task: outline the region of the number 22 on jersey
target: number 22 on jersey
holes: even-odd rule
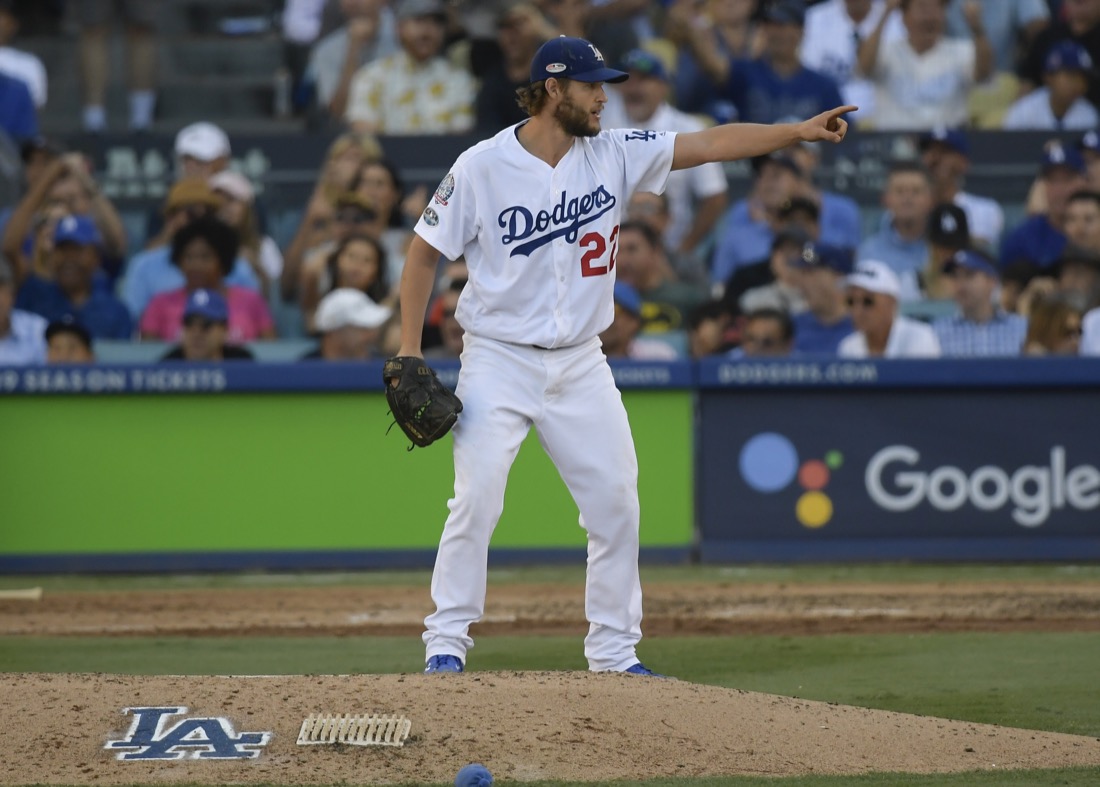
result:
[[[599,232],[590,232],[581,237],[579,245],[586,250],[580,260],[581,273],[582,277],[598,276],[607,274],[614,269],[617,249],[616,242],[620,226],[616,225],[606,240]],[[596,265],[601,259],[610,245],[607,265]]]

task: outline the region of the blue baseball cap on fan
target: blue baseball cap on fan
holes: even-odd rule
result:
[[[602,53],[591,43],[583,39],[561,36],[543,44],[536,53],[532,61],[530,77],[532,84],[550,78],[566,78],[583,82],[603,82],[616,83],[624,81],[629,77],[627,73],[607,67]]]
[[[199,289],[190,293],[188,297],[183,315],[184,320],[194,316],[199,316],[211,322],[228,322],[228,306],[224,297],[215,290]]]

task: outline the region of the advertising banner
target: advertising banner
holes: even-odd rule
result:
[[[795,389],[750,391],[707,389],[700,394],[699,467],[699,511],[703,559],[796,559],[923,558],[939,559],[1038,558],[1095,558],[1100,556],[1100,427],[1095,417],[1096,393],[1092,391]]]

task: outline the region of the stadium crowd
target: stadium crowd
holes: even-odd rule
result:
[[[274,339],[315,339],[303,358],[336,361],[386,357],[397,348],[399,322],[397,288],[413,226],[433,196],[426,188],[406,188],[401,167],[386,156],[385,139],[394,136],[493,132],[524,119],[513,97],[540,42],[559,34],[587,37],[632,78],[609,89],[602,127],[687,132],[713,123],[798,121],[835,106],[855,103],[857,129],[912,132],[920,142],[915,156],[890,163],[877,228],[869,233],[854,200],[821,187],[819,150],[808,143],[753,161],[751,186],[744,199],[730,200],[726,170],[716,164],[671,174],[664,194],[633,194],[617,236],[615,321],[603,336],[607,355],[652,360],[708,356],[971,357],[1100,354],[1100,28],[1100,0],[486,0],[286,0],[279,6],[295,111],[335,132],[292,238],[281,247],[266,230],[264,205],[250,179],[232,167],[232,141],[215,116],[187,124],[174,135],[175,173],[164,201],[150,208],[144,241],[134,249],[115,206],[100,187],[88,158],[39,134],[37,114],[48,101],[47,65],[19,46],[20,19],[28,4],[0,0],[0,141],[20,150],[22,187],[0,214],[0,364],[93,362],[100,342],[157,342],[166,361],[248,360],[255,346]],[[53,2],[54,13],[79,13],[84,94],[79,123],[88,134],[106,130],[104,40],[114,13],[126,12],[131,132],[146,132],[156,116],[155,15],[148,0]],[[1025,217],[1009,227],[996,196],[967,191],[971,130],[1057,132],[1042,148],[1019,153],[1035,166]],[[430,357],[458,357],[463,335],[453,315],[466,278],[462,261],[441,265],[424,343]]]

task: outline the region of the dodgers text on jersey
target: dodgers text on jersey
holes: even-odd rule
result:
[[[500,242],[507,246],[519,241],[528,241],[513,248],[509,256],[513,257],[519,255],[528,256],[537,249],[562,236],[570,243],[576,242],[581,227],[597,219],[612,209],[617,203],[616,198],[601,184],[592,193],[570,199],[563,190],[560,200],[550,211],[542,210],[535,214],[523,206],[514,206],[504,209],[498,216],[499,227],[507,229]]]

